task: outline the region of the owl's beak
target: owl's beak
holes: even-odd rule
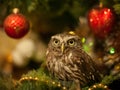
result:
[[[61,48],[62,54],[64,51],[64,43],[62,43]]]

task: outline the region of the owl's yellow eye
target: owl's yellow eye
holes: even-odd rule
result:
[[[68,44],[71,46],[75,45],[75,41],[76,40],[72,39],[68,41]]]
[[[56,39],[53,41],[54,45],[57,45],[55,46],[59,45],[60,41]]]

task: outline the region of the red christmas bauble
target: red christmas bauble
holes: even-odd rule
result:
[[[13,13],[8,16],[7,17],[4,22],[4,27],[5,31],[7,34],[9,36],[13,38],[21,38],[28,33],[29,29],[29,25],[30,26],[28,21],[27,20],[22,14],[18,13]]]
[[[102,38],[106,37],[109,32],[111,31],[114,24],[115,19],[114,14],[111,9],[107,8],[97,8],[90,10],[90,12],[88,14],[88,23],[91,29],[96,36]]]

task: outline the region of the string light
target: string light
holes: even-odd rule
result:
[[[81,41],[83,42],[81,43],[85,43],[86,39],[83,37]]]
[[[61,90],[66,90],[68,89],[64,86],[62,87],[63,86],[59,83],[61,82],[50,81],[42,79],[41,80],[36,77],[32,77],[30,76],[28,77],[22,77],[19,81],[20,83],[24,81],[28,81],[32,80],[35,81],[39,81],[47,83],[47,84],[52,82],[52,85],[59,87],[61,87],[63,89]],[[100,84],[93,85],[93,86],[88,89],[89,90],[93,90],[97,88],[101,88],[107,90],[109,90],[107,85],[104,85],[100,83]]]
[[[69,31],[69,34],[74,35],[75,35],[75,32],[73,31]]]
[[[120,63],[115,66],[115,70],[120,70]]]
[[[61,84],[59,82],[58,87],[61,87]]]
[[[63,87],[63,90],[66,90],[66,87]]]
[[[93,86],[88,89],[89,90],[95,90],[96,88],[100,88],[105,90],[109,90],[107,86],[108,85],[104,85],[100,83],[100,84],[93,85]]]
[[[67,90],[67,89],[64,85],[62,88],[62,84],[61,86],[60,82],[51,81],[47,80],[42,79],[44,78],[40,79],[38,77],[34,77],[28,76],[29,77],[26,76],[24,77],[22,77],[19,81],[19,83],[26,81],[32,81],[30,80],[35,81],[39,81],[47,83],[47,84],[52,82],[52,86],[53,85],[57,87],[64,89],[62,90]]]
[[[55,82],[52,82],[53,85],[55,85]]]
[[[115,48],[111,47],[109,52],[110,54],[114,54],[115,52]]]

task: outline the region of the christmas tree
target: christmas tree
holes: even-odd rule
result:
[[[1,47],[0,54],[0,90],[70,90],[75,90],[76,86],[75,82],[66,81],[62,81],[53,76],[48,70],[46,63],[46,52],[50,38],[54,35],[59,33],[68,32],[72,31],[82,39],[80,41],[84,50],[94,61],[99,68],[102,73],[100,74],[101,78],[98,82],[91,83],[84,86],[82,90],[120,90],[119,82],[120,84],[120,47],[119,49],[120,43],[119,39],[120,31],[120,21],[119,23],[120,17],[120,0],[89,0],[91,1],[85,0],[0,0],[0,31],[0,49]]]

